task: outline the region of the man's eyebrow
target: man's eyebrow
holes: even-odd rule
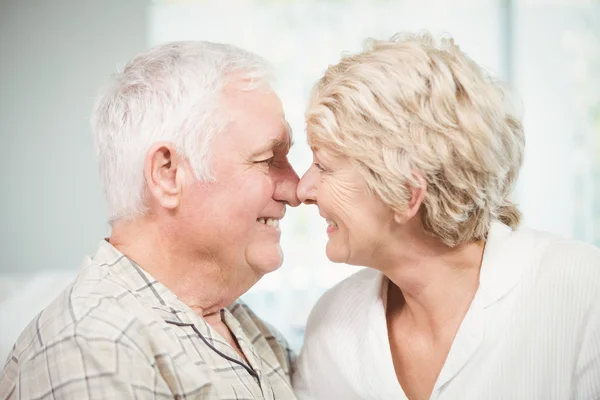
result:
[[[292,147],[294,143],[293,136],[293,131],[291,126],[288,121],[284,118],[283,121],[285,129],[289,139],[289,145],[290,149]]]
[[[268,142],[265,146],[258,150],[252,153],[253,156],[257,156],[267,152],[274,149],[279,148],[287,147],[288,149],[292,147],[294,143],[293,140],[293,132],[291,127],[286,118],[282,119],[285,131],[287,135],[288,139],[287,141],[283,141],[278,139],[274,139]]]
[[[276,139],[274,139],[270,141],[265,146],[253,152],[252,156],[257,156],[262,154],[273,150],[280,147],[284,147],[288,145],[290,143],[289,142]]]

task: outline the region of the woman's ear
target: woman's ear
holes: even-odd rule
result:
[[[394,218],[397,223],[402,224],[407,222],[417,215],[422,204],[427,190],[427,183],[421,173],[414,172],[413,177],[419,186],[411,185],[409,187],[410,199],[403,212],[394,212]]]
[[[146,154],[144,166],[144,175],[149,195],[152,197],[154,203],[166,209],[174,209],[178,207],[181,201],[182,185],[183,181],[182,179],[186,172],[184,163],[185,159],[179,156],[172,143],[164,142],[153,144]]]

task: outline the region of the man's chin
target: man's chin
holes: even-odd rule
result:
[[[280,245],[274,245],[272,244],[267,246],[261,246],[262,249],[256,251],[248,252],[248,261],[250,266],[260,275],[265,275],[275,271],[281,267],[283,263],[283,253]]]

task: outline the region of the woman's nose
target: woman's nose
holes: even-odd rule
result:
[[[302,177],[299,182],[297,188],[297,196],[300,201],[305,204],[316,204],[317,199],[316,198],[316,173],[315,175],[311,166]]]

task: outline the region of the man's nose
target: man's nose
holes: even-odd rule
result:
[[[316,204],[316,181],[315,183],[316,174],[313,173],[313,168],[311,167],[305,173],[300,181],[297,186],[297,196],[300,201],[305,204]]]
[[[299,178],[297,174],[290,164],[286,168],[279,170],[277,175],[275,178],[275,186],[274,199],[285,203],[293,207],[299,206],[300,202],[297,196],[297,189]]]

